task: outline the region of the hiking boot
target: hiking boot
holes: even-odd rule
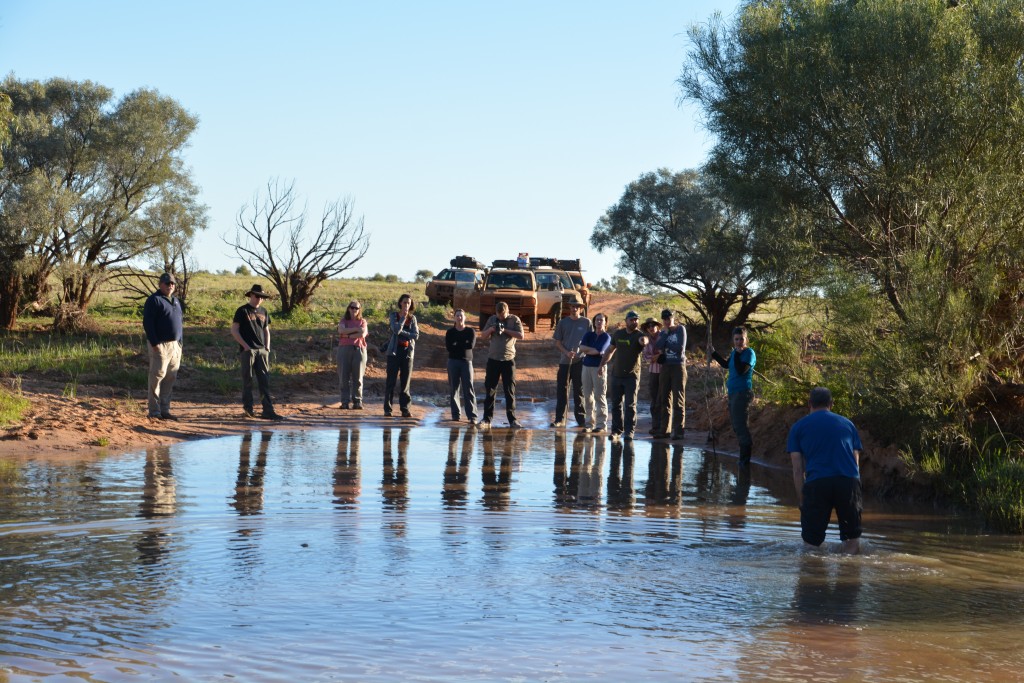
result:
[[[680,429],[672,431],[671,440],[683,440],[685,436],[685,429]]]
[[[402,418],[408,418],[412,417],[411,412],[407,409],[402,409],[401,414]]]
[[[274,411],[265,412],[261,413],[260,418],[266,420],[277,421],[281,421],[285,419],[284,417]]]
[[[363,410],[363,406],[361,401],[354,401],[352,405],[352,409],[355,410]]]
[[[522,429],[523,427],[521,423],[516,420],[512,420],[509,424],[509,428],[514,429]]]
[[[389,409],[385,409],[383,413],[385,417],[391,417],[392,415],[392,411]]]
[[[177,416],[170,413],[161,413],[158,418],[162,420],[174,421],[178,421],[179,418]]]
[[[554,421],[550,423],[549,427],[552,428],[564,428],[566,425],[565,421]]]
[[[244,418],[245,417],[251,419],[256,419],[257,417],[251,409],[243,409]]]
[[[342,402],[339,407],[339,409],[349,409],[349,404],[346,402]]]

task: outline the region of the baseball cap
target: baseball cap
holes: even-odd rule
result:
[[[627,320],[630,319],[639,319],[639,315],[636,311],[630,310],[626,315],[625,317]]]

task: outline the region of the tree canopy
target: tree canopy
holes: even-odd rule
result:
[[[600,251],[611,248],[619,252],[619,268],[653,285],[674,291],[693,306],[716,334],[733,325],[743,325],[760,306],[798,288],[805,277],[802,260],[787,259],[782,252],[799,249],[799,242],[787,239],[781,227],[758,223],[725,202],[715,186],[696,171],[674,173],[665,169],[644,174],[628,185],[620,199],[599,220],[592,231],[591,244]]]
[[[185,237],[205,225],[205,209],[190,199],[196,193],[181,155],[198,121],[174,100],[149,89],[135,90],[115,102],[111,89],[88,81],[78,82],[55,78],[47,81],[19,81],[9,76],[1,88],[11,96],[13,120],[9,128],[11,141],[3,150],[4,165],[0,172],[0,235],[6,270],[19,280],[16,287],[0,292],[0,326],[9,327],[22,298],[35,298],[44,292],[50,275],[56,274],[60,283],[59,302],[84,311],[112,270],[149,255],[178,233],[167,233],[167,215],[179,204],[193,218],[173,224]]]
[[[860,0],[852,3],[815,0],[749,0],[729,26],[719,17],[690,31],[693,46],[679,82],[685,96],[702,105],[706,126],[718,139],[705,169],[741,207],[794,215],[808,241],[832,266],[836,282],[851,291],[866,287],[886,303],[887,311],[857,309],[875,334],[861,341],[891,357],[906,353],[909,365],[897,365],[877,382],[878,396],[915,395],[922,404],[948,411],[980,377],[984,365],[965,361],[979,352],[992,368],[1021,355],[1024,271],[1017,262],[1024,246],[1024,191],[1024,88],[1024,8],[1018,0],[989,0],[957,3],[944,0]],[[908,379],[914,365],[922,370],[919,385]],[[949,391],[937,397],[935,386]]]

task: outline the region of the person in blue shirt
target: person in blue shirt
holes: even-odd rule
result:
[[[794,481],[801,513],[801,535],[807,545],[817,547],[824,541],[832,510],[836,510],[843,553],[857,554],[860,548],[859,540],[862,534],[862,492],[859,474],[859,460],[862,444],[856,428],[850,420],[831,411],[833,403],[831,392],[827,388],[819,387],[810,391],[809,402],[810,413],[793,425],[788,435],[787,449],[791,457]]]
[[[716,352],[713,346],[709,346],[708,353],[710,357],[728,370],[726,384],[731,424],[738,441],[740,465],[747,466],[750,462],[752,450],[752,438],[748,422],[749,408],[753,400],[752,379],[756,362],[756,355],[753,349],[748,346],[748,335],[745,327],[735,327],[732,332],[732,340],[733,348],[727,360]]]
[[[583,354],[582,369],[585,421],[582,432],[600,433],[607,429],[608,412],[607,399],[608,376],[607,365],[612,355],[611,337],[606,331],[607,317],[600,313],[593,317],[593,330],[583,334],[578,350]]]
[[[669,309],[664,309],[661,315],[664,327],[655,344],[656,350],[660,353],[659,360],[661,367],[659,386],[659,400],[660,414],[658,422],[660,431],[655,434],[655,438],[670,438],[674,440],[682,440],[685,435],[685,392],[687,380],[686,360],[687,332],[685,325],[676,322],[675,313]]]
[[[158,289],[146,299],[143,310],[143,326],[148,345],[149,366],[148,381],[148,416],[152,419],[177,420],[170,410],[173,387],[181,364],[183,332],[183,311],[181,303],[174,295],[176,281],[172,273],[164,273],[159,277]]]

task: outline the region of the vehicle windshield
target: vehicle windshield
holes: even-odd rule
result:
[[[555,273],[537,273],[536,277],[538,285],[538,289],[546,289],[549,285],[558,283],[560,281],[559,276]]]
[[[585,284],[581,274],[571,274],[570,276],[573,282],[576,287],[583,287]]]
[[[450,279],[451,271],[448,269],[444,269],[433,278],[435,280],[446,280]]]
[[[457,271],[453,273],[454,277],[454,280],[461,282],[473,282],[475,278],[474,273],[466,271]]]
[[[573,282],[566,272],[559,272],[558,275],[564,289],[572,289],[574,286]]]
[[[507,272],[509,273],[492,273],[487,282],[487,289],[500,289],[498,288],[532,290],[532,284],[528,275],[523,273]]]

